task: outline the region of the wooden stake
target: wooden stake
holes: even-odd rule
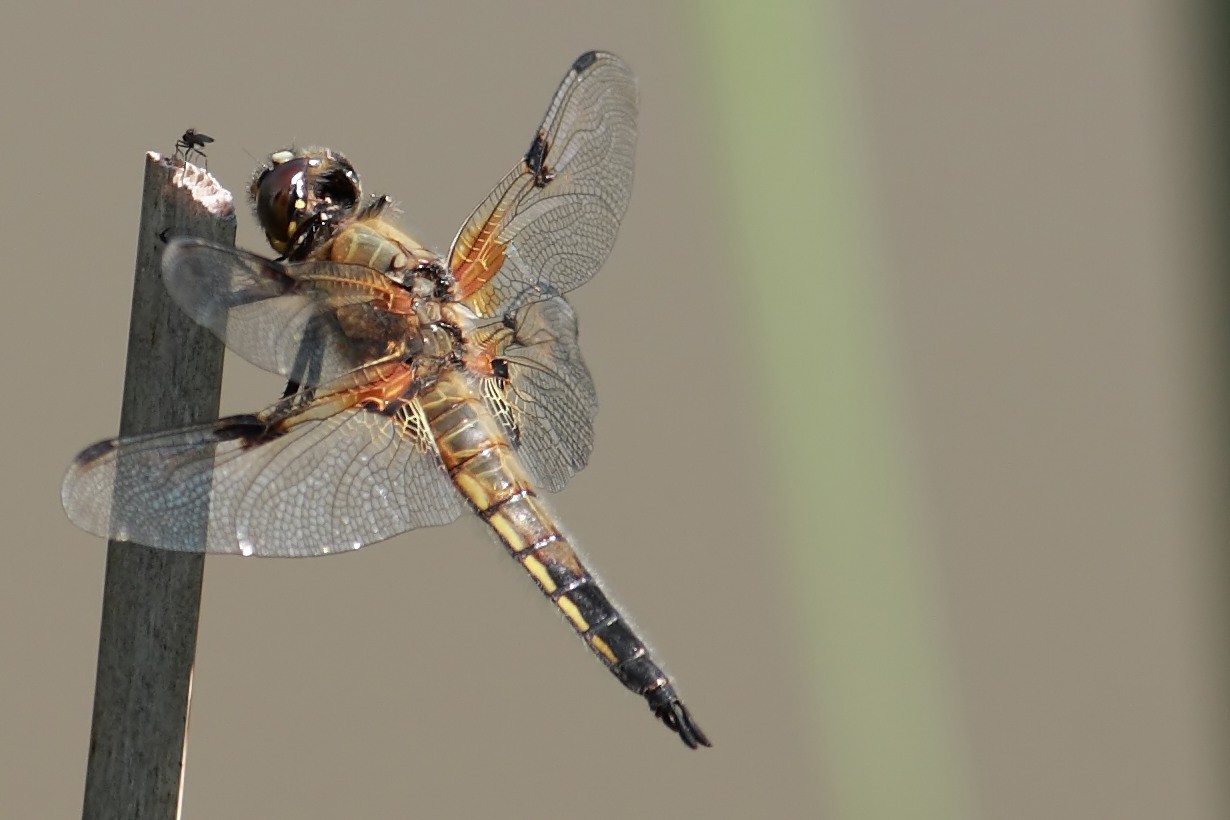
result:
[[[204,555],[166,551],[111,541],[108,548],[96,684],[83,816],[88,819],[177,818],[181,801],[188,713],[204,560]],[[231,195],[204,171],[148,153],[146,161],[120,433],[124,435],[162,430],[217,418],[223,356],[223,345],[207,330],[195,324],[171,300],[163,284],[160,265],[166,238],[190,234],[233,246],[236,226]]]

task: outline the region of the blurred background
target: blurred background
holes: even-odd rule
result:
[[[0,582],[0,788],[6,817],[65,817],[81,811],[106,545],[66,522],[57,496],[63,470],[79,448],[117,431],[144,150],[168,152],[187,126],[210,133],[209,169],[241,197],[257,160],[291,143],[333,145],[354,160],[370,190],[393,194],[414,234],[443,251],[470,210],[522,154],[559,79],[578,53],[598,46],[622,54],[641,81],[636,191],[606,269],[575,295],[585,352],[602,402],[592,463],[554,503],[618,600],[639,620],[715,748],[689,753],[595,661],[476,521],[410,534],[353,554],[305,562],[212,558],[207,562],[183,806],[187,817],[1224,818],[1224,764],[1225,320],[1217,95],[1206,84],[1217,32],[1199,6],[1158,0],[739,3],[274,2],[10,7],[1,12],[6,197],[0,203],[9,297],[0,302],[9,397],[0,407],[7,542]],[[223,412],[252,411],[280,394],[278,379],[228,359]],[[239,245],[260,249],[261,238],[241,199]]]

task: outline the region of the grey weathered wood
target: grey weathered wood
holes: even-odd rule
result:
[[[175,818],[178,813],[204,557],[112,541],[108,547],[98,663],[83,815],[87,819]],[[120,431],[122,435],[165,429],[217,418],[223,350],[211,333],[195,324],[170,299],[161,279],[162,236],[193,235],[228,244],[234,243],[235,221],[230,195],[203,171],[147,154]]]

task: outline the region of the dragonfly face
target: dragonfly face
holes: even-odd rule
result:
[[[592,51],[577,59],[565,77],[525,154],[461,227],[446,258],[432,252],[388,221],[389,197],[364,197],[358,175],[343,155],[325,148],[277,152],[251,182],[250,198],[278,260],[187,238],[172,240],[163,256],[164,281],[177,304],[245,359],[290,380],[284,398],[259,412],[183,429],[100,442],[78,454],[65,479],[61,497],[73,523],[99,535],[174,550],[286,557],[319,555],[357,548],[418,527],[448,523],[468,510],[479,515],[608,668],[692,748],[709,744],[646,647],[582,563],[539,491],[559,491],[589,459],[597,397],[577,344],[577,320],[562,294],[588,280],[607,258],[630,194],[636,133],[636,81],[614,55]],[[208,520],[205,535],[185,522]]]
[[[301,258],[319,247],[339,222],[354,215],[362,194],[358,176],[349,161],[339,154],[326,149],[313,149],[305,152],[283,151],[272,154],[269,165],[256,172],[250,187],[250,196],[260,223],[271,246],[281,254]]]

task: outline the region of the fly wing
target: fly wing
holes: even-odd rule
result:
[[[552,492],[561,491],[571,477],[586,465],[593,446],[593,424],[597,409],[597,398],[590,374],[582,359],[577,340],[577,323],[571,307],[561,296],[526,305],[482,342],[496,363],[498,374],[483,379],[483,395],[488,408],[501,422],[509,439],[542,487]]]
[[[387,277],[364,266],[318,261],[283,263],[197,239],[178,238],[171,241],[163,254],[163,277],[170,294],[186,313],[213,332],[241,357],[266,370],[313,384],[324,384],[372,362],[407,358],[413,338],[410,295]],[[305,358],[313,363],[310,369],[304,367]]]
[[[588,52],[577,59],[563,80],[525,156],[478,207],[455,238],[450,254],[450,266],[457,280],[459,297],[482,316],[499,317],[524,305],[579,286],[595,274],[609,254],[631,193],[636,133],[637,97],[634,75],[618,57],[604,52]]]
[[[285,557],[314,556],[358,548],[414,528],[449,523],[466,508],[441,463],[417,400],[390,402],[382,412],[357,405],[354,390],[346,388],[320,394],[307,405],[295,396],[254,415],[236,416],[178,430],[99,442],[78,454],[62,483],[62,501],[70,519],[79,527],[99,535],[172,550]]]

